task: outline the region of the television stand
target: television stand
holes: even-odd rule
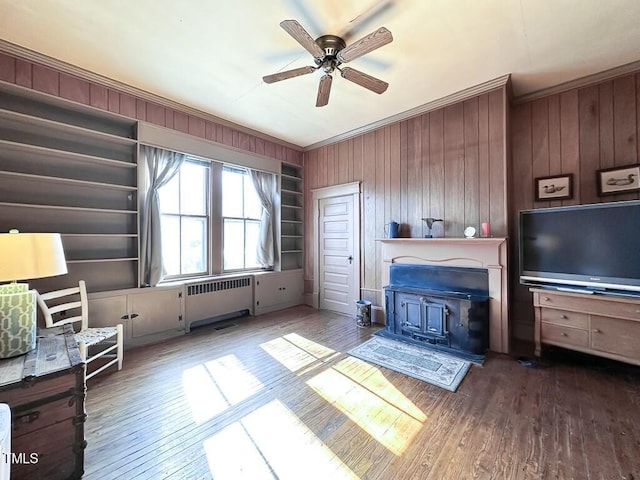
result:
[[[535,317],[535,355],[540,357],[543,344],[557,346],[633,364],[640,366],[640,298],[636,297],[605,295],[560,291],[552,291],[540,288],[532,288]]]

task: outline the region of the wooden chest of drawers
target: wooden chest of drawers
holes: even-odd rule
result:
[[[69,479],[80,478],[83,473],[85,441],[84,437],[85,401],[84,363],[81,358],[72,332],[69,326],[40,331],[36,349],[22,356],[0,361],[0,402],[7,403],[11,407],[12,427],[11,478],[15,480],[22,479]]]
[[[540,356],[542,344],[554,345],[630,363],[640,365],[640,298],[601,295],[554,291],[532,288],[535,314],[535,332],[536,356]]]

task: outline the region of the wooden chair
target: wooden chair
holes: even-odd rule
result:
[[[85,282],[81,279],[78,286],[38,295],[38,303],[43,313],[47,328],[58,326],[71,323],[80,322],[80,330],[74,334],[81,354],[87,365],[86,379],[89,379],[98,373],[117,363],[119,371],[122,367],[123,355],[123,325],[119,324],[113,327],[88,327],[88,302]],[[89,372],[89,364],[95,360],[103,357],[112,359],[93,371]],[[89,351],[90,347],[95,347],[107,345],[106,349],[102,348],[92,356]],[[63,317],[54,321],[55,314]]]

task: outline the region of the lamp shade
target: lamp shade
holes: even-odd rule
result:
[[[9,281],[41,278],[64,274],[68,272],[60,234],[56,233],[12,233],[0,233],[0,281]]]

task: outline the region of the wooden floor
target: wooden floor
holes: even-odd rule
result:
[[[455,394],[395,372],[378,368],[348,356],[345,352],[366,340],[376,329],[358,329],[353,318],[299,307],[272,314],[241,319],[225,330],[205,326],[175,340],[126,352],[124,370],[96,376],[88,385],[85,466],[85,479],[197,479],[345,479],[640,479],[640,368],[589,357],[559,357],[547,368],[526,368],[507,355],[490,354],[483,367],[473,366]]]

